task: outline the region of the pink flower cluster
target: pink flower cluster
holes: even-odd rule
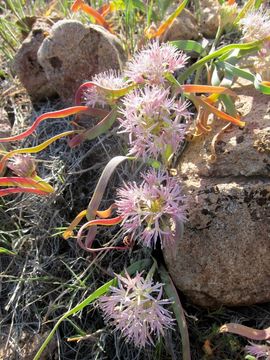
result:
[[[142,50],[136,54],[130,62],[128,62],[127,67],[125,73],[126,76],[136,83],[146,83],[159,85],[164,83],[165,79],[166,73],[172,73],[184,67],[188,59],[188,58],[185,54],[181,52],[174,46],[168,43],[164,43],[160,44],[156,41],[148,45]]]
[[[91,81],[104,88],[109,89],[119,89],[123,88],[127,85],[123,77],[118,71],[114,70],[107,71],[93,76]],[[102,107],[110,103],[110,98],[109,93],[104,91],[96,85],[85,90],[84,95],[84,103],[90,107],[94,107],[98,105]]]
[[[245,349],[249,355],[255,356],[256,360],[258,359],[263,360],[270,360],[270,346],[266,345],[255,344],[251,343],[251,345],[246,346]]]
[[[155,247],[159,237],[162,247],[174,242],[173,222],[178,221],[182,222],[185,220],[184,199],[182,195],[178,181],[175,177],[171,177],[165,172],[151,170],[145,175],[142,174],[143,181],[139,186],[135,183],[127,183],[124,187],[119,189],[117,193],[118,198],[115,202],[118,208],[118,212],[124,219],[122,225],[126,234],[131,234],[131,238],[137,237],[137,241],[148,247]]]
[[[10,160],[7,165],[9,169],[11,169],[17,176],[24,177],[31,177],[35,175],[36,173],[36,164],[34,159],[28,155],[17,155],[10,159]]]
[[[169,89],[165,89],[155,86],[151,87],[147,85],[142,89],[136,90],[126,95],[123,101],[124,107],[121,111],[122,115],[120,119],[120,133],[128,133],[129,137],[130,149],[129,154],[144,158],[152,158],[158,159],[166,154],[170,155],[175,152],[180,142],[183,140],[186,126],[180,122],[182,118],[190,115],[187,109],[189,103],[169,97]]]
[[[120,331],[123,336],[128,342],[132,342],[138,347],[144,347],[148,344],[154,345],[153,336],[157,334],[157,337],[164,336],[164,330],[173,327],[173,320],[169,311],[163,307],[172,302],[167,299],[162,299],[162,284],[158,283],[153,284],[153,280],[145,279],[139,273],[132,279],[126,271],[125,277],[118,275],[118,288],[110,287],[111,295],[104,296],[99,299],[99,307],[103,310],[105,320],[112,322],[116,330]]]

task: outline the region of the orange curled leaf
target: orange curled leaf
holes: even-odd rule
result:
[[[87,210],[83,210],[78,214],[68,227],[63,234],[63,237],[65,240],[72,236],[73,236],[73,231],[74,229],[86,215],[87,214]]]
[[[249,339],[261,341],[264,340],[269,340],[270,338],[270,327],[266,328],[267,329],[260,330],[245,326],[240,324],[234,323],[228,323],[220,327],[219,332],[224,333],[222,332],[227,332],[235,334],[240,335]]]
[[[73,231],[74,229],[86,215],[87,214],[87,210],[83,210],[78,214],[68,227],[63,234],[63,238],[66,239],[67,239],[72,236],[73,236]],[[96,211],[96,215],[101,218],[104,219],[105,219],[111,216],[112,212],[112,208],[113,210],[116,206],[117,205],[113,204],[107,209],[102,211]]]
[[[202,93],[221,94],[225,94],[233,96],[237,96],[237,94],[231,90],[225,87],[219,86],[200,85],[192,84],[181,85],[183,92],[192,93]]]
[[[196,106],[198,105],[204,108],[211,113],[215,114],[217,117],[223,120],[228,121],[240,127],[244,127],[245,126],[245,122],[240,120],[237,118],[227,114],[220,110],[219,110],[214,106],[210,104],[206,101],[196,96],[190,95],[189,97],[191,101],[193,101]]]
[[[71,7],[71,10],[74,12],[81,10],[83,11],[94,18],[97,23],[102,26],[109,31],[112,32],[111,28],[110,26],[102,15],[96,10],[81,0],[75,0],[75,1]]]
[[[56,111],[50,112],[45,113],[39,116],[34,122],[29,129],[20,134],[5,138],[0,138],[0,142],[8,142],[13,141],[20,140],[28,136],[33,133],[39,124],[43,121],[47,119],[56,119],[65,117],[76,114],[80,112],[87,111],[89,107],[85,106],[75,106],[73,107],[72,107]]]
[[[112,204],[110,207],[105,210],[101,211],[96,211],[96,215],[100,218],[105,219],[109,218],[112,214],[112,210],[116,208],[116,204]]]
[[[184,0],[168,18],[159,26],[157,30],[156,31],[152,24],[152,26],[149,28],[145,30],[145,34],[148,39],[153,39],[151,38],[159,37],[164,34],[164,33],[172,24],[176,18],[178,16],[179,16],[182,11],[186,5],[188,1],[189,0]]]
[[[124,217],[120,216],[116,216],[118,217],[107,219],[99,219],[91,220],[84,224],[80,229],[77,236],[77,240],[81,247],[85,250],[91,252],[96,252],[108,250],[125,250],[129,248],[129,246],[123,246],[125,247],[119,246],[110,246],[102,248],[97,248],[93,249],[84,245],[81,240],[82,234],[85,229],[93,226],[94,227],[98,225],[113,226],[118,224],[122,222]],[[95,238],[91,239],[91,246],[94,239]]]

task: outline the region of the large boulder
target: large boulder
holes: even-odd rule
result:
[[[214,134],[198,139],[188,147],[182,158],[179,167],[185,193],[187,198],[188,214],[183,238],[176,241],[176,249],[165,249],[164,254],[168,268],[177,287],[182,291],[196,304],[208,307],[224,305],[231,306],[246,305],[270,301],[270,143],[270,98],[255,91],[251,85],[246,85],[235,90],[239,93],[245,93],[238,102],[238,109],[245,117],[246,127],[242,130],[235,127],[229,132],[223,134],[216,145],[217,160],[213,163],[211,159],[211,143]],[[224,124],[217,119],[218,124],[213,131],[219,131]]]
[[[13,69],[30,96],[34,102],[56,95],[56,91],[52,85],[48,80],[44,71],[37,59],[37,53],[39,48],[51,29],[53,23],[50,19],[40,18],[31,18],[31,22],[29,24],[32,28],[14,57]]]
[[[111,69],[121,70],[124,58],[124,54],[120,44],[118,38],[103,28],[97,25],[91,25],[87,27],[78,21],[68,20],[63,20],[56,23],[52,28],[49,36],[43,41],[38,53],[38,60],[45,72],[48,79],[62,99],[67,103],[72,103],[77,89],[83,82],[89,80],[95,74]]]

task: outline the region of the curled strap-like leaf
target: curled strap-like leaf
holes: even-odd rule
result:
[[[87,111],[89,107],[85,106],[75,106],[73,107],[72,107],[61,110],[50,112],[48,112],[39,116],[34,122],[27,130],[20,134],[5,138],[0,138],[0,142],[8,142],[13,141],[20,140],[32,134],[41,122],[47,119],[56,119],[65,117],[76,114],[80,112]]]
[[[191,93],[202,93],[221,94],[226,94],[232,96],[237,96],[237,94],[231,90],[225,87],[221,86],[211,86],[207,85],[185,84],[187,85],[182,85],[181,88],[184,91],[182,92]]]
[[[86,215],[87,214],[87,210],[83,210],[77,215],[63,234],[63,238],[66,239],[67,239],[73,235],[73,231],[74,229],[81,221]],[[115,204],[112,204],[109,208],[103,211],[97,211],[96,214],[99,218],[105,219],[111,216],[112,212],[112,209],[115,208]]]
[[[77,240],[81,247],[85,250],[89,252],[98,252],[106,250],[124,250],[128,249],[128,246],[123,246],[125,247],[119,246],[109,246],[101,248],[92,248],[83,244],[81,239],[83,231],[88,228],[92,226],[102,225],[105,226],[113,226],[118,224],[122,222],[124,217],[120,216],[116,216],[118,217],[107,219],[98,219],[89,221],[82,226],[79,231],[77,236]]]
[[[187,4],[188,2],[188,0],[184,0],[167,19],[163,22],[162,23],[157,30],[155,30],[151,27],[145,30],[145,34],[148,39],[152,39],[158,37],[159,37],[164,34],[165,31],[169,29],[169,28],[172,24],[176,18],[178,16],[179,16],[182,11]]]
[[[37,153],[43,150],[58,139],[69,136],[69,135],[73,135],[79,132],[80,131],[68,131],[57,135],[53,137],[34,147],[32,147],[20,149],[13,150],[5,154],[2,158],[0,162],[0,174],[2,174],[5,168],[6,163],[8,159],[17,154],[32,153]]]
[[[18,187],[19,188],[14,188],[0,189],[0,197],[6,196],[11,194],[20,193],[31,193],[39,195],[44,195],[44,196],[49,194],[48,192],[39,190],[39,189],[32,188],[28,188]]]
[[[222,111],[217,109],[217,108],[206,101],[197,96],[189,95],[189,99],[197,106],[200,106],[204,108],[209,112],[214,114],[215,115],[219,118],[223,120],[228,121],[240,127],[244,127],[245,126],[245,122],[242,121],[237,118],[227,114]]]
[[[249,339],[261,341],[264,340],[269,340],[270,338],[270,327],[267,328],[262,330],[259,330],[239,324],[235,323],[228,323],[220,327],[219,332],[227,332],[235,334],[240,335]]]
[[[41,179],[40,178],[41,181],[33,179],[34,178],[18,177],[0,177],[0,186],[18,186],[21,188],[34,188],[42,191],[47,193],[51,193],[55,190],[47,183]],[[37,179],[39,179],[38,176]]]
[[[117,113],[117,108],[115,108],[103,119],[96,125],[95,126],[91,128],[81,132],[81,133],[74,136],[68,143],[71,148],[73,148],[81,144],[86,140],[92,140],[109,130],[114,123],[117,117],[118,111]]]
[[[112,32],[111,28],[110,26],[102,15],[97,11],[93,8],[87,4],[82,0],[75,0],[71,8],[72,11],[75,12],[79,10],[81,10],[88,14],[89,15],[94,18],[97,23],[102,26],[106,29]]]

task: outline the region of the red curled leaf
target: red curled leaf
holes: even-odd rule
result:
[[[32,178],[20,177],[0,177],[0,186],[16,186],[28,188],[35,188],[42,191],[47,193],[51,193],[55,191],[53,189],[51,186],[41,179],[41,181],[37,181]]]
[[[49,195],[50,193],[44,191],[38,190],[40,189],[27,188],[23,188],[17,187],[19,188],[12,188],[4,189],[0,189],[0,197],[1,197],[16,193],[31,193],[41,195]]]
[[[87,111],[89,107],[85,106],[75,106],[73,107],[72,107],[56,111],[50,112],[45,113],[39,116],[34,122],[27,130],[20,134],[5,138],[0,138],[0,142],[8,142],[13,141],[20,140],[28,136],[33,133],[39,124],[43,121],[47,119],[56,119],[65,117],[76,114],[80,112]]]
[[[116,216],[118,217],[107,219],[97,219],[89,221],[82,226],[79,231],[77,236],[77,240],[80,246],[85,250],[91,252],[98,252],[108,250],[125,250],[129,248],[128,246],[123,246],[125,247],[119,246],[110,246],[101,248],[97,248],[93,249],[89,246],[83,244],[81,240],[82,234],[85,229],[93,226],[96,227],[97,225],[112,226],[116,225],[123,221],[123,217],[121,216]],[[91,244],[92,246],[92,241]]]

